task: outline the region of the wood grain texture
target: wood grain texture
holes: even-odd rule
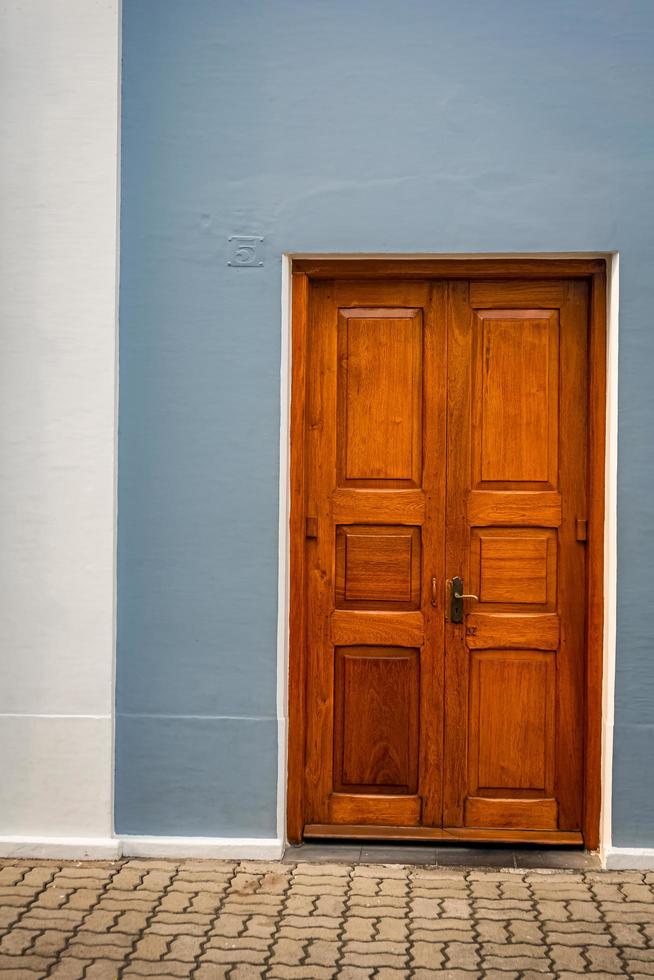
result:
[[[473,489],[546,489],[556,489],[558,460],[558,379],[559,335],[558,312],[527,309],[475,310],[473,333],[472,447],[474,475]]]
[[[374,793],[416,794],[418,778],[419,714],[419,692],[420,676],[419,649],[364,646],[339,648],[335,652],[335,692],[334,791],[338,793]]]
[[[381,487],[420,485],[422,468],[422,368],[423,334],[422,313],[421,309],[345,308],[338,315],[337,486],[354,486]]]
[[[338,646],[366,644],[379,645],[420,646],[424,643],[425,629],[424,615],[422,611],[409,612],[394,612],[366,610],[350,610],[336,609],[331,616],[331,642]]]
[[[508,830],[481,828],[480,829],[418,826],[346,824],[309,824],[305,826],[304,836],[308,838],[376,840],[392,840],[424,842],[442,841],[444,843],[485,843],[506,844],[523,843],[551,845],[557,847],[578,847],[584,843],[581,833],[561,831],[533,831],[514,828]]]
[[[362,259],[319,259],[296,259],[293,263],[294,270],[305,273],[314,280],[329,279],[349,280],[404,279],[484,279],[511,280],[528,279],[537,280],[566,277],[587,277],[605,269],[605,259],[553,259],[545,258],[523,259],[505,258],[483,259],[402,259],[384,258]]]
[[[498,648],[506,641],[506,637],[510,636],[512,649],[556,650],[559,644],[560,632],[560,622],[557,613],[547,614],[486,613],[476,612],[466,616],[466,640],[469,650]]]
[[[470,492],[468,496],[467,518],[471,525],[475,527],[501,525],[556,527],[560,525],[562,518],[562,505],[560,493],[553,491],[494,491],[482,490]]]
[[[583,831],[587,847],[594,849],[600,845],[599,831],[601,804],[601,767],[602,696],[604,642],[604,565],[607,365],[607,287],[606,264],[602,263],[592,276],[590,283],[590,323],[589,352],[589,448],[587,532],[588,567],[586,606],[586,646],[587,652]]]
[[[335,490],[332,496],[332,508],[334,521],[339,524],[357,523],[392,524],[402,524],[419,525],[425,521],[425,494],[423,490],[368,490],[340,488]]]
[[[540,795],[552,797],[554,789],[554,739],[556,683],[554,654],[527,650],[485,650],[472,653],[470,683],[469,770],[468,787],[471,795],[479,796],[482,789],[487,796],[521,795],[521,791],[539,791]]]
[[[287,835],[291,843],[301,842],[305,817],[304,780],[305,750],[305,726],[306,661],[303,655],[306,638],[306,610],[305,551],[306,511],[305,507],[306,479],[305,456],[307,342],[309,307],[309,279],[304,273],[294,273],[292,279],[291,374],[290,442],[291,446],[290,485],[290,516],[289,521],[290,557],[289,591],[291,599],[289,614],[289,650],[288,695],[289,703],[287,776],[288,782],[287,805]]]
[[[370,608],[397,609],[418,608],[420,604],[421,543],[419,527],[377,525],[341,525],[336,527],[336,605],[340,608]]]

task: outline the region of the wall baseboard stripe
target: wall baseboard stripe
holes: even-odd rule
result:
[[[115,838],[51,837],[23,836],[0,836],[0,856],[7,858],[19,858],[85,860],[116,859],[121,856],[121,841]]]
[[[220,838],[137,836],[125,835],[120,838],[123,856],[176,858],[177,857],[191,858],[279,860],[283,853],[283,842],[277,838]]]
[[[191,858],[279,860],[285,847],[280,839],[238,838],[223,838],[136,836],[127,835],[119,837],[98,838],[15,836],[0,836],[0,856],[7,858],[60,859],[73,860],[115,860],[122,857],[181,858]]]
[[[654,848],[609,847],[606,851],[604,857],[604,861],[606,869],[619,870],[654,870]]]

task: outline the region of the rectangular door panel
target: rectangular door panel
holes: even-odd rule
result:
[[[335,649],[334,788],[336,792],[363,793],[416,794],[418,781],[419,707],[419,650],[385,647],[365,646]]]
[[[422,309],[361,309],[352,308],[338,310],[338,412],[337,419],[338,486],[402,487],[421,486],[422,423],[422,364],[423,334]]]

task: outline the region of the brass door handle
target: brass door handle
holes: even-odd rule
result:
[[[466,599],[473,599],[479,602],[479,596],[472,594],[465,594],[463,590],[464,586],[462,577],[455,576],[451,581],[450,619],[451,623],[459,624],[463,622],[463,601]]]
[[[437,580],[435,576],[431,578],[431,604],[433,607],[437,607]]]

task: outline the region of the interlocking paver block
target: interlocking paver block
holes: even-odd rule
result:
[[[408,920],[390,919],[380,919],[377,924],[377,938],[380,940],[402,942],[407,938],[409,930]]]
[[[640,924],[618,923],[612,923],[609,928],[615,942],[618,946],[635,947],[647,947],[648,939],[644,932],[644,928]]]
[[[184,977],[188,977],[188,963],[176,962],[178,961],[154,962],[146,960],[133,960],[129,965],[129,972],[124,972],[123,977],[149,976],[158,977],[169,976]]]
[[[36,931],[17,928],[6,934],[0,941],[0,954],[6,954],[18,956],[22,954],[31,946],[34,939],[39,934]]]
[[[416,967],[434,970],[440,969],[445,961],[445,950],[446,944],[437,942],[437,943],[418,941],[413,944],[411,951],[411,956],[412,964]]]
[[[589,969],[593,971],[600,971],[620,973],[622,969],[619,953],[616,949],[612,948],[594,947],[590,946],[586,948],[586,955],[589,962]]]
[[[25,874],[27,869],[20,867],[10,865],[0,868],[0,886],[13,885],[17,884],[21,881]]]
[[[134,958],[141,960],[158,960],[162,958],[168,950],[168,943],[165,937],[148,933],[139,940],[134,949]]]
[[[271,967],[270,976],[271,980],[331,980],[334,971],[330,968],[321,967],[316,965],[306,966],[290,966],[279,964]],[[367,971],[359,975],[366,978],[370,975]],[[345,978],[345,973],[339,973],[339,978]],[[232,974],[229,975],[231,980]]]
[[[313,942],[308,946],[305,961],[307,965],[314,964],[326,967],[334,967],[338,958],[340,950],[340,944],[334,941],[318,940]]]
[[[51,957],[59,955],[63,950],[72,933],[58,930],[47,930],[37,934],[32,946],[31,952],[36,955],[47,957]]]
[[[480,959],[479,947],[470,943],[452,942],[448,942],[445,947],[446,960],[445,963],[445,969],[451,969],[478,970]]]
[[[580,972],[584,973],[586,966],[586,962],[582,954],[581,949],[554,944],[550,946],[550,954],[554,968],[559,972],[566,970]]]
[[[55,980],[81,980],[87,967],[91,961],[84,961],[70,958],[61,961],[55,965],[50,974],[50,978],[55,978]]]
[[[185,935],[179,935],[170,944],[170,949],[167,958],[184,962],[190,962],[195,961],[202,951],[203,941],[201,937]]]
[[[19,967],[23,970],[30,970],[44,977],[52,961],[50,958],[40,956],[23,954],[19,957],[4,954],[0,954],[0,971],[11,971]]]
[[[306,943],[300,940],[281,938],[274,945],[272,950],[271,963],[283,963],[291,965],[299,964],[303,957]]]
[[[88,966],[84,975],[84,980],[117,980],[118,974],[116,963],[110,960],[96,960]]]

